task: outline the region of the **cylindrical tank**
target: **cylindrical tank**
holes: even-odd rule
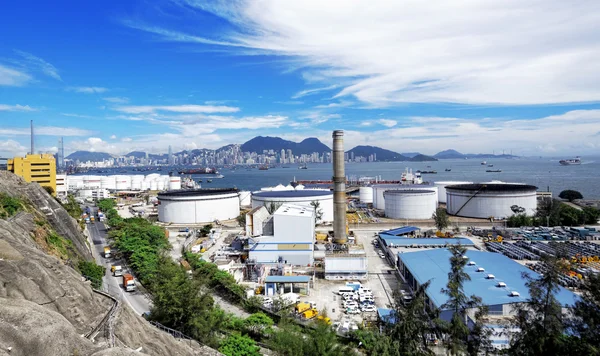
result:
[[[330,190],[308,189],[302,189],[304,190],[284,191],[259,191],[253,192],[251,198],[252,204],[252,208],[263,206],[269,207],[272,205],[277,207],[285,203],[302,206],[312,209],[314,209],[314,203],[319,203],[319,209],[322,213],[321,222],[330,222],[334,220],[333,194]]]
[[[150,188],[150,181],[146,180],[143,180],[141,183],[141,190],[149,190]]]
[[[159,178],[159,179],[155,180],[157,181],[157,190],[161,190],[159,191],[165,190],[165,182],[164,180]]]
[[[169,177],[169,190],[180,190],[181,188],[181,177],[179,176],[171,176],[173,177]]]
[[[373,207],[380,210],[385,210],[385,203],[384,192],[392,190],[404,190],[408,189],[419,190],[433,190],[435,193],[436,202],[438,198],[438,192],[436,187],[432,185],[424,184],[417,184],[413,185],[403,184],[404,185],[396,184],[377,184],[372,186],[373,192]]]
[[[437,187],[438,191],[438,201],[441,203],[446,203],[447,201],[446,195],[446,191],[445,187],[449,185],[467,184],[471,184],[474,182],[460,181],[441,181],[439,182],[434,182],[434,186]]]
[[[189,224],[203,223],[233,219],[239,215],[239,198],[237,189],[230,189],[217,188],[213,189],[185,190],[163,192],[158,194],[159,205],[158,206],[158,213],[159,221],[168,223]]]
[[[131,176],[119,175],[115,177],[116,181],[116,190],[127,190],[131,189]]]
[[[243,207],[251,206],[252,202],[251,201],[251,192],[249,191],[240,191],[239,194],[240,206],[245,206]]]
[[[424,190],[406,189],[404,190],[389,190],[384,193],[385,201],[385,213],[386,217],[397,219],[409,219],[422,220],[431,219],[433,214],[437,208],[436,193],[434,190]]]
[[[158,184],[156,179],[154,179],[150,181],[149,189],[153,191],[159,190],[158,189]]]
[[[363,186],[359,188],[359,199],[361,203],[367,204],[369,203],[373,203],[373,188],[369,186]]]
[[[530,215],[534,214],[537,208],[537,187],[525,184],[505,183],[493,183],[489,184],[483,183],[470,184],[452,185],[446,186],[447,198],[447,210],[449,214],[466,217],[481,218],[505,218],[514,214],[512,207],[515,205],[524,209],[524,213]]]
[[[83,179],[83,186],[88,189],[93,188],[99,188],[101,185],[101,177],[99,176],[93,176],[89,175],[91,176],[84,176]]]

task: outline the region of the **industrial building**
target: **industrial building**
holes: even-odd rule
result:
[[[458,216],[476,218],[493,218],[500,219],[505,218],[514,214],[511,207],[516,205],[525,209],[524,212],[530,215],[535,213],[537,206],[537,187],[531,185],[512,183],[478,183],[476,184],[469,184],[449,185],[445,187],[447,195],[447,210],[449,214]]]
[[[296,293],[306,295],[310,295],[310,286],[311,276],[267,276],[265,279],[265,296],[274,296],[278,292],[279,294],[292,293]]]
[[[67,175],[65,174],[57,174],[56,177],[56,196],[59,197],[64,198],[67,196],[68,192],[67,179]]]
[[[324,260],[325,272],[325,279],[330,280],[366,280],[368,276],[368,265],[365,251],[359,246],[356,248],[350,248],[349,252],[342,254],[342,253],[327,255]]]
[[[249,237],[248,244],[249,260],[259,264],[276,264],[310,266],[314,265],[315,214],[313,208],[303,206],[288,204],[282,204],[273,215],[273,236],[269,236]],[[257,217],[260,216],[261,207],[259,207],[252,215]]]
[[[314,207],[310,204],[318,203],[320,212],[322,214],[321,219],[316,223],[323,222],[329,222],[333,221],[333,192],[328,190],[312,189],[306,189],[302,190],[285,190],[261,191],[253,192],[251,197],[252,203],[252,209],[263,205],[269,210],[272,204],[276,207],[282,204],[292,204],[305,207],[314,210]]]
[[[265,233],[265,226],[272,217],[264,206],[253,208],[250,212],[246,213],[246,222],[245,226],[246,236],[260,236],[264,234],[269,235],[268,233]]]
[[[158,194],[158,215],[159,221],[167,223],[184,224],[195,224],[234,219],[239,216],[240,210],[240,203],[238,195],[238,190],[234,188],[216,188],[212,189],[183,190],[162,192]]]
[[[25,181],[30,183],[34,182],[40,184],[42,187],[51,189],[53,195],[56,196],[56,164],[54,156],[50,154],[28,154],[24,157],[16,157],[7,160],[7,170],[17,175],[22,177]],[[32,149],[33,147],[33,138],[32,140]]]
[[[538,278],[539,275],[520,264],[501,254],[474,250],[467,250],[466,255],[468,262],[465,271],[471,279],[463,284],[465,295],[474,295],[480,297],[484,305],[489,306],[489,315],[496,316],[512,316],[515,311],[513,307],[514,303],[525,303],[529,298],[529,291],[526,285],[526,280],[522,278],[522,273],[526,272],[533,278]],[[403,278],[414,290],[427,281],[431,283],[426,292],[430,306],[440,309],[442,313],[442,319],[449,320],[453,313],[444,306],[449,297],[440,291],[447,286],[451,252],[446,249],[433,249],[428,250],[406,253],[398,253],[397,258],[397,264],[399,272]],[[556,294],[557,301],[564,307],[573,306],[577,298],[574,293],[561,286]]]
[[[438,182],[434,182],[434,186],[437,187],[438,191],[438,202],[440,203],[444,203],[444,205],[447,201],[446,192],[446,186],[453,185],[467,184],[471,184],[474,182],[462,181],[440,181]]]
[[[67,176],[67,185],[69,190],[92,189],[103,188],[112,191],[135,190],[135,191],[150,190],[158,191],[167,190],[177,190],[181,189],[181,177],[156,174],[150,174],[148,175],[111,175],[107,176],[87,175],[76,176],[72,175]]]
[[[438,197],[438,192],[436,187],[432,185],[424,184],[376,184],[372,186],[373,194],[373,208],[381,210],[385,210],[385,199],[384,194],[386,191],[399,190],[406,190],[410,189],[415,190],[429,190],[435,192],[435,200],[437,205]]]
[[[437,208],[437,195],[435,190],[411,189],[386,190],[383,194],[385,202],[385,216],[389,218],[398,219],[409,219],[422,220],[431,219]]]

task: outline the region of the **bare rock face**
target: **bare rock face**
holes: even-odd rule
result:
[[[6,220],[0,218],[0,355],[49,356],[69,355],[118,356],[141,355],[136,350],[140,348],[143,355],[220,355],[215,351],[201,346],[196,343],[182,342],[157,329],[140,316],[131,311],[126,303],[121,303],[114,320],[115,347],[110,347],[103,331],[96,336],[93,342],[84,337],[101,323],[114,304],[112,299],[93,291],[89,283],[66,261],[48,254],[36,235],[40,228],[38,224],[41,216],[46,216],[47,221],[58,234],[72,242],[79,258],[92,258],[77,224],[60,205],[37,184],[28,184],[18,177],[6,172],[0,172],[0,192],[19,197],[28,202],[28,209]]]

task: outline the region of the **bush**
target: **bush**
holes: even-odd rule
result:
[[[219,348],[220,352],[227,356],[260,356],[259,352],[260,348],[256,345],[255,341],[248,337],[236,334],[233,334],[226,338],[223,342]]]
[[[116,204],[114,200],[112,199],[99,199],[96,204],[98,208],[102,211],[107,212],[110,210],[115,208],[116,206]]]
[[[7,195],[4,193],[0,193],[0,218],[7,218],[12,216],[23,209],[23,205],[20,199]]]
[[[581,193],[577,191],[573,190],[564,190],[559,194],[559,198],[567,200],[570,202],[571,202],[577,199],[583,199],[583,197]]]
[[[81,274],[86,277],[90,280],[93,288],[98,289],[102,288],[102,279],[105,274],[106,269],[102,266],[98,265],[92,261],[79,261],[78,268]]]

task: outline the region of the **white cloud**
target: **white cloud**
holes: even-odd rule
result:
[[[35,135],[44,136],[86,136],[91,134],[92,132],[88,130],[78,128],[70,127],[41,126],[40,126],[34,128]],[[29,136],[30,134],[30,127],[18,127],[16,128],[0,128],[0,136],[16,136],[20,135]]]
[[[22,86],[32,80],[31,76],[23,71],[16,70],[2,65],[0,63],[0,86]]]
[[[91,116],[78,114],[70,113],[61,113],[61,115],[69,117],[84,118],[91,118]]]
[[[201,105],[178,105],[174,106],[123,106],[115,108],[116,111],[131,114],[149,114],[162,111],[180,113],[231,113],[238,112],[239,108],[235,107],[225,106]]]
[[[15,50],[16,53],[22,57],[27,62],[23,64],[28,67],[33,68],[42,72],[46,75],[58,80],[63,81],[59,74],[57,68],[43,59],[26,52],[18,50]]]
[[[331,86],[303,90],[297,93],[292,96],[292,99],[297,99],[303,97],[320,93],[326,91],[330,91],[335,89],[339,87],[339,85],[329,85]]]
[[[388,127],[393,127],[397,125],[397,121],[388,119],[380,119],[376,121],[382,125]]]
[[[129,102],[129,98],[125,97],[104,97],[103,100],[111,103],[120,104],[125,104]]]
[[[117,136],[113,134],[113,135],[110,136],[110,139],[114,140],[117,139]]]
[[[484,2],[474,1],[416,2],[375,0],[367,6],[348,6],[348,2],[340,0],[202,2],[187,0],[180,3],[211,12],[229,21],[235,28],[217,40],[209,38],[210,34],[187,34],[169,29],[129,25],[158,35],[164,40],[225,46],[241,54],[258,53],[296,58],[294,65],[305,67],[313,81],[319,80],[325,84],[344,83],[336,97],[353,96],[373,106],[387,106],[405,103],[528,104],[544,104],[600,101],[600,39],[598,35],[600,19],[600,1],[583,2],[577,6],[561,0]],[[310,94],[312,89],[297,93],[294,98]]]
[[[24,154],[28,152],[28,149],[17,141],[8,139],[10,140],[3,140],[5,141],[0,140],[0,155],[3,157],[10,157]]]
[[[133,140],[129,137],[125,137],[120,140],[123,142],[130,142]]]
[[[12,105],[0,104],[0,111],[20,111],[27,112],[36,111],[38,110],[27,105],[18,105],[20,104]]]
[[[80,86],[78,87],[71,87],[67,88],[67,90],[72,91],[79,93],[92,94],[98,94],[106,92],[110,89],[102,87],[96,87],[90,86],[88,87],[84,86]]]

